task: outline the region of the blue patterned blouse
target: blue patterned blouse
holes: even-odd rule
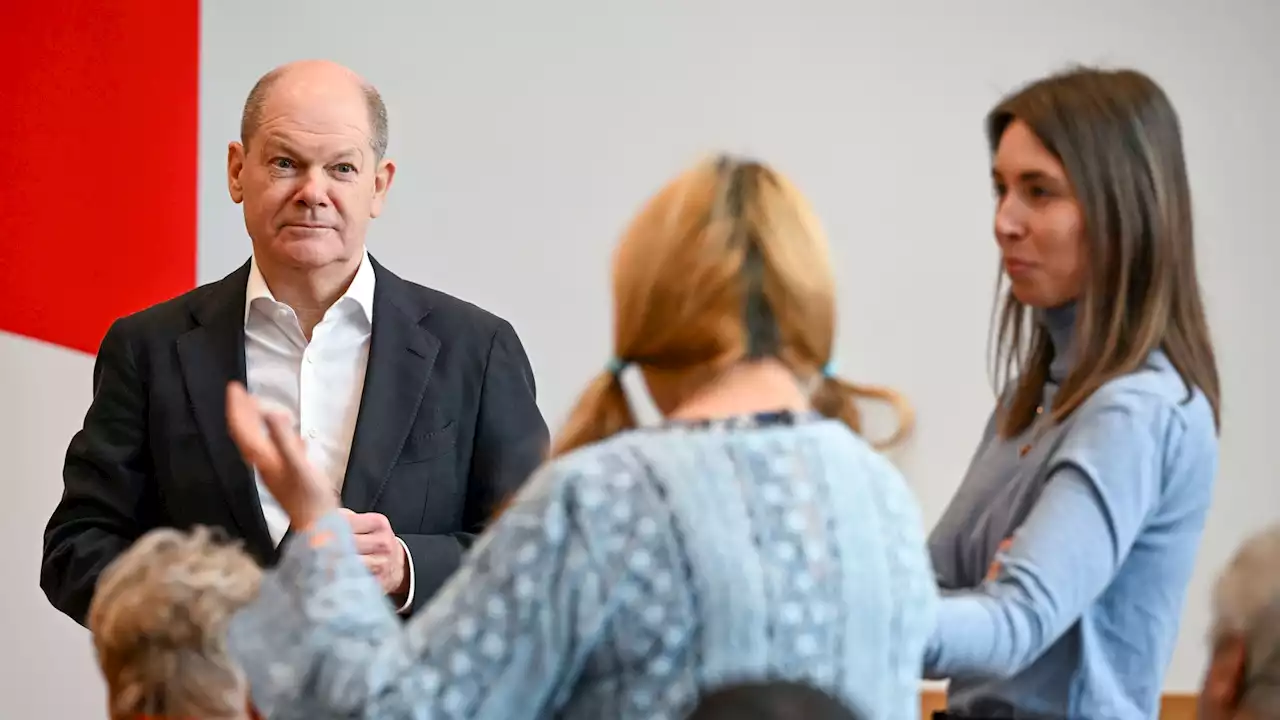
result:
[[[840,423],[811,415],[770,415],[630,431],[558,459],[534,474],[511,507],[472,548],[462,566],[430,604],[404,626],[357,556],[344,518],[332,513],[289,543],[279,566],[266,575],[260,597],[234,620],[230,642],[251,683],[255,703],[269,718],[366,718],[371,719],[684,718],[704,691],[738,680],[781,678],[808,681],[834,693],[869,718],[917,718],[923,653],[935,620],[936,590],[917,504],[897,469]]]

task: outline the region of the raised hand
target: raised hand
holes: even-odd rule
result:
[[[303,442],[293,427],[292,419],[284,412],[264,412],[257,401],[236,381],[228,385],[226,402],[229,433],[246,461],[257,468],[268,490],[289,516],[294,529],[305,529],[322,515],[338,507],[338,498],[333,490],[307,459]]]

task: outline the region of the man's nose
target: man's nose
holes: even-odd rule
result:
[[[307,207],[322,207],[328,205],[327,190],[327,180],[322,171],[313,170],[305,175],[302,184],[295,197],[296,202]]]

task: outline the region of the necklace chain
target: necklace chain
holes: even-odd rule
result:
[[[1042,421],[1044,417],[1044,405],[1042,404],[1037,406],[1036,411],[1036,417],[1030,426],[1031,436],[1029,440],[1019,448],[1019,457],[1025,457],[1038,439],[1042,429]]]

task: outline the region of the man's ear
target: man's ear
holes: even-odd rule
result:
[[[234,203],[239,204],[243,201],[244,193],[241,175],[244,169],[246,160],[246,148],[239,142],[234,141],[228,144],[227,167],[227,174],[229,194]]]
[[[375,176],[375,187],[370,209],[370,216],[376,219],[381,213],[385,199],[393,180],[396,169],[394,162],[388,159],[383,159],[378,165]]]

